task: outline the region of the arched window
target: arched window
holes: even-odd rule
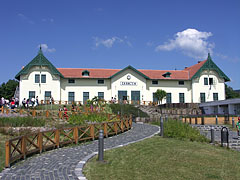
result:
[[[90,74],[90,72],[86,70],[85,69],[82,73],[82,76],[89,76]]]

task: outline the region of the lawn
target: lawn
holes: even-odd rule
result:
[[[219,147],[213,146],[207,143],[203,143],[179,140],[172,138],[162,138],[156,135],[155,137],[124,147],[111,150],[104,152],[106,163],[100,163],[96,161],[96,157],[90,160],[85,166],[83,171],[88,180],[94,180],[107,179],[112,180],[116,179],[129,180],[135,179],[139,180],[152,179],[150,180],[169,179],[194,179],[198,180],[207,179],[225,179],[229,180],[234,179],[239,179],[240,175],[240,156],[239,152],[234,151]]]

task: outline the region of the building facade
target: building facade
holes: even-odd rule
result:
[[[97,96],[108,101],[115,99],[120,101],[125,100],[132,102],[147,103],[157,101],[154,94],[159,88],[166,91],[167,95],[163,102],[164,103],[198,103],[225,99],[225,82],[230,80],[229,79],[212,60],[209,53],[207,60],[201,61],[194,65],[181,70],[140,70],[130,66],[123,69],[99,69],[77,68],[57,68],[45,57],[40,49],[38,55],[31,61],[14,77],[19,80],[19,98],[22,103],[23,98],[30,99],[37,96],[39,100],[47,100],[52,96],[54,100],[69,101],[79,101],[83,104],[87,100]]]

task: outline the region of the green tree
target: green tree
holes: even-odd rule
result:
[[[155,91],[155,96],[157,99],[159,104],[159,101],[161,105],[162,104],[162,100],[165,98],[167,93],[165,93],[167,92],[161,89],[157,89],[156,93]]]
[[[8,80],[8,82],[6,83],[2,83],[0,87],[0,97],[4,97],[6,99],[11,99],[14,95],[16,88],[18,85],[19,84],[18,81],[14,80]]]
[[[227,86],[225,83],[225,91],[226,99],[239,98],[240,98],[240,94],[236,92],[231,88],[233,87]]]

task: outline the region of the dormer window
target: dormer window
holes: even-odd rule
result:
[[[169,78],[171,74],[170,72],[167,72],[161,76],[168,78]]]
[[[90,72],[86,70],[82,72],[82,76],[85,76],[86,77],[90,75]]]

